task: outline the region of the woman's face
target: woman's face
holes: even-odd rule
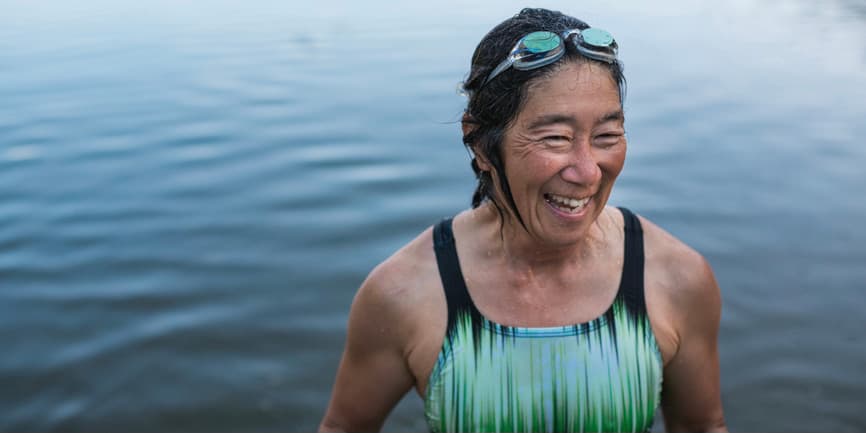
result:
[[[566,246],[584,237],[605,206],[616,178],[623,167],[626,151],[623,113],[617,86],[605,68],[592,62],[570,62],[563,65],[551,75],[529,85],[524,107],[506,132],[503,141],[503,161],[510,188],[518,210],[531,236],[537,240],[552,246]]]

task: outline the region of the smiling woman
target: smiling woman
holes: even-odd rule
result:
[[[605,206],[616,178],[623,167],[626,149],[621,105],[617,87],[603,67],[587,62],[572,62],[550,67],[551,75],[535,84],[528,94],[521,110],[508,128],[501,144],[501,160],[508,173],[495,171],[488,152],[477,152],[479,170],[497,177],[495,185],[499,185],[505,177],[514,207],[509,209],[522,223],[527,233],[540,241],[546,237],[546,243],[568,246],[584,237]],[[463,131],[468,135],[475,126],[467,121]],[[491,193],[492,197],[501,197],[506,194],[501,190]]]
[[[476,49],[464,88],[470,99],[462,121],[464,143],[474,155],[472,166],[479,180],[471,208],[428,229],[372,271],[356,295],[350,315],[347,342],[321,431],[377,431],[396,402],[413,386],[425,402],[427,421],[432,431],[647,431],[660,405],[669,431],[725,431],[720,397],[717,340],[720,310],[719,290],[708,263],[699,254],[652,223],[626,209],[606,206],[627,154],[622,105],[624,83],[615,40],[609,33],[557,12],[527,8],[490,31]]]

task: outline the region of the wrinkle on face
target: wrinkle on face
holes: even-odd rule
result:
[[[537,150],[537,142],[539,141],[522,131],[516,133],[511,137],[512,142],[510,143],[513,154],[521,159],[525,159],[530,156],[533,152]]]

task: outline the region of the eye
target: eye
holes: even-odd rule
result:
[[[609,147],[614,145],[618,143],[624,134],[620,133],[606,133],[595,136],[595,140],[596,144],[602,147]]]
[[[541,139],[541,143],[544,147],[553,151],[560,152],[566,151],[571,148],[572,144],[572,140],[570,136],[553,134],[545,136]]]
[[[541,139],[545,142],[553,145],[560,146],[571,145],[571,137],[564,135],[549,135]]]
[[[551,142],[571,142],[571,138],[567,136],[561,135],[551,135],[543,138],[543,140]]]

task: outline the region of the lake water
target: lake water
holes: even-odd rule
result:
[[[324,411],[343,344],[347,314],[354,291],[372,267],[429,225],[468,206],[474,183],[457,124],[465,99],[454,90],[467,73],[472,49],[489,28],[523,7],[515,1],[457,2],[225,2],[0,2],[0,376],[0,431],[307,431],[315,428]],[[866,26],[866,5],[861,1],[734,1],[701,5],[679,0],[660,5],[632,2],[543,2],[612,32],[619,42],[629,85],[626,107],[629,155],[610,202],[643,214],[702,252],[714,267],[725,300],[720,335],[722,394],[730,429],[754,431],[866,431],[866,226]],[[391,415],[385,431],[426,431],[420,399],[411,392]]]

